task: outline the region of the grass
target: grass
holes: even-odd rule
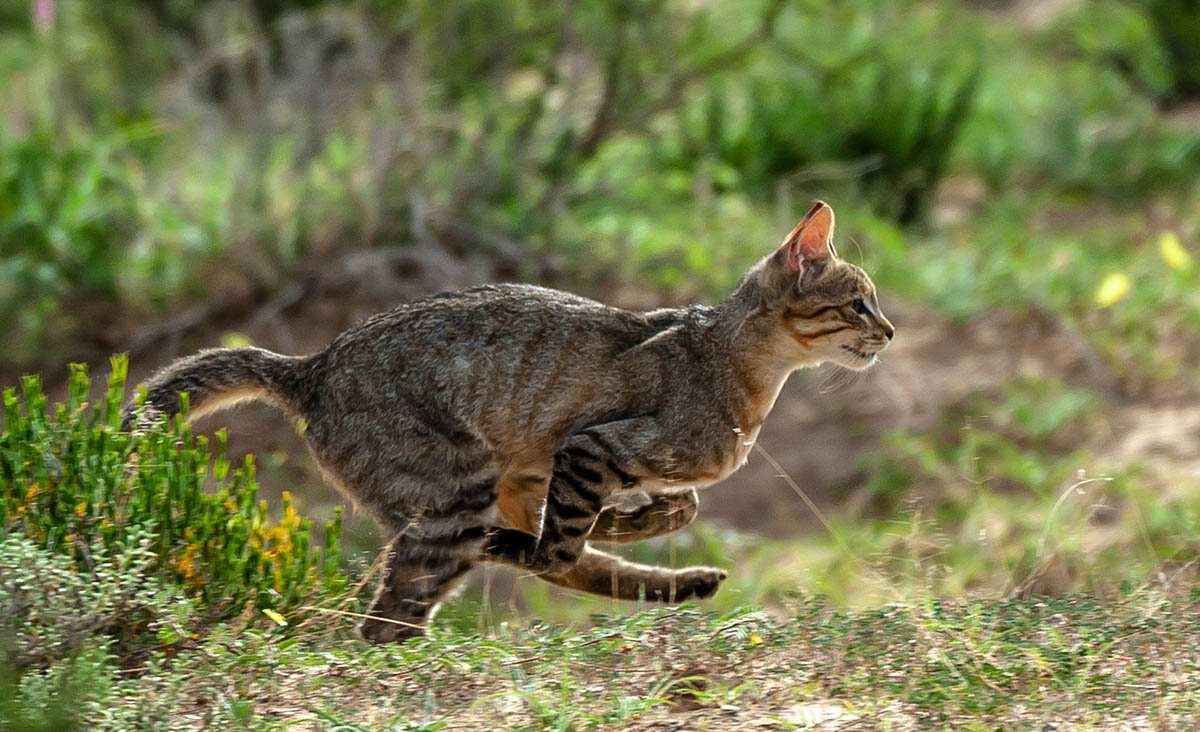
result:
[[[52,409],[35,379],[6,394],[0,462],[0,660],[0,682],[0,729],[196,727],[436,730],[487,726],[520,729],[732,728],[1025,728],[1042,725],[1187,727],[1197,713],[1199,500],[1187,482],[1108,455],[1120,400],[1160,389],[1191,393],[1200,345],[1195,193],[1200,138],[1158,114],[1180,62],[1153,37],[1162,13],[1108,2],[1065,13],[1043,30],[1019,29],[946,2],[789,7],[761,49],[705,74],[650,117],[658,74],[719,58],[756,17],[731,1],[680,15],[648,14],[643,29],[661,42],[636,44],[616,20],[583,13],[574,34],[613,72],[616,116],[592,151],[552,97],[580,81],[553,71],[564,19],[549,5],[496,16],[485,2],[425,14],[403,27],[424,53],[429,93],[394,99],[392,78],[374,70],[310,132],[294,124],[313,112],[285,95],[293,83],[333,89],[324,76],[267,78],[260,102],[274,111],[265,127],[240,125],[201,90],[183,94],[192,111],[157,101],[196,60],[151,58],[169,37],[133,12],[64,2],[52,35],[22,23],[0,33],[0,67],[24,104],[0,123],[0,273],[0,308],[17,327],[0,365],[52,363],[92,322],[88,303],[109,303],[96,322],[185,302],[217,266],[265,298],[280,289],[305,255],[334,255],[345,246],[406,246],[425,229],[428,206],[513,242],[531,260],[564,258],[565,285],[607,295],[613,283],[645,283],[685,300],[723,293],[818,194],[838,208],[842,254],[864,264],[885,293],[963,320],[1000,309],[1027,311],[1078,332],[1120,382],[1108,395],[1044,380],[1016,379],[963,399],[931,430],[894,432],[863,463],[862,487],[827,527],[776,541],[708,527],[622,550],[639,561],[729,566],[728,586],[703,608],[651,609],[562,592],[521,577],[509,603],[476,588],[445,608],[429,637],[400,647],[369,648],[352,637],[363,594],[345,591],[366,570],[363,555],[339,564],[336,523],[324,536],[287,505],[279,518],[258,500],[252,464],[230,465],[177,423],[136,442],[114,431],[121,383],[90,408],[83,373],[76,371],[66,405]],[[145,27],[154,42],[118,43],[112,19]],[[449,27],[488,29],[466,45],[443,47]],[[469,72],[475,55],[493,72]]]
[[[8,537],[3,561],[29,578],[0,577],[0,606],[36,589],[61,611],[26,617],[7,631],[5,658],[25,660],[0,667],[0,729],[228,727],[278,730],[300,724],[332,729],[457,729],[496,724],[515,729],[727,728],[736,724],[781,728],[1025,727],[1037,723],[1178,725],[1200,711],[1197,571],[1200,504],[1183,486],[1161,486],[1137,465],[1107,465],[1098,450],[1111,408],[1100,396],[1044,379],[1022,378],[966,397],[932,431],[893,434],[866,464],[863,497],[820,529],[775,542],[700,525],[684,534],[625,549],[632,558],[677,566],[697,561],[731,568],[726,588],[702,607],[649,608],[558,591],[533,578],[517,578],[513,603],[497,603],[479,590],[447,604],[427,637],[401,646],[369,648],[353,636],[363,598],[323,556],[306,558],[299,592],[280,595],[275,571],[232,576],[222,567],[245,559],[230,542],[213,542],[214,554],[196,565],[213,586],[234,587],[246,601],[241,613],[221,616],[179,562],[195,539],[242,525],[270,528],[249,468],[218,488],[239,497],[230,504],[199,493],[210,458],[208,447],[174,425],[132,441],[111,431],[123,373],[120,362],[107,396],[91,409],[82,370],[65,405],[52,409],[30,379],[21,398],[9,390],[6,429],[2,436]],[[128,538],[107,549],[88,533],[103,527],[111,503]],[[132,452],[141,455],[142,483],[121,480]],[[88,623],[91,601],[124,622]],[[136,513],[168,505],[210,507],[188,514]],[[54,484],[61,501],[19,487]],[[295,546],[307,546],[307,528],[296,524]],[[168,488],[183,497],[142,501]],[[228,468],[218,458],[216,479],[226,482]],[[339,580],[318,592],[320,573]],[[1081,483],[1079,469],[1104,479]]]
[[[77,696],[71,702],[98,728],[124,728],[131,723],[271,729],[308,725],[329,729],[437,730],[501,726],[511,729],[544,730],[661,728],[727,729],[739,724],[773,729],[838,728],[905,729],[935,726],[959,729],[1025,728],[1037,724],[1184,726],[1200,712],[1200,625],[1197,599],[1168,587],[1146,587],[1108,603],[1079,595],[990,602],[928,602],[851,612],[835,609],[818,598],[792,598],[785,609],[770,615],[744,608],[720,615],[689,606],[597,619],[593,626],[568,628],[542,624],[506,626],[480,636],[469,607],[455,606],[426,638],[400,646],[364,647],[336,620],[296,636],[270,632],[216,633],[190,650],[123,674],[96,655],[75,670],[100,677],[104,682],[61,687]],[[59,668],[25,679],[17,693],[23,699],[41,693]]]

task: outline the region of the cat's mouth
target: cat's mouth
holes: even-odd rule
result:
[[[842,348],[863,362],[867,365],[873,364],[877,357],[877,352],[869,352],[847,345],[841,345]]]

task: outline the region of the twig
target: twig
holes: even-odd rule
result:
[[[314,606],[300,606],[299,610],[306,610],[314,612],[323,613],[368,620],[373,620],[403,626],[420,630],[425,630],[425,626],[408,622],[386,618],[363,613],[325,608]]]

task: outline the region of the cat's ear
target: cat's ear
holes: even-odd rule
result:
[[[816,278],[836,253],[833,248],[832,241],[835,220],[832,208],[824,201],[817,201],[804,218],[786,237],[777,254],[788,272],[800,278],[803,283]]]

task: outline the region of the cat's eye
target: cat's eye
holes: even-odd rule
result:
[[[862,298],[855,298],[851,304],[854,311],[861,315],[865,315],[869,313],[867,306]]]

